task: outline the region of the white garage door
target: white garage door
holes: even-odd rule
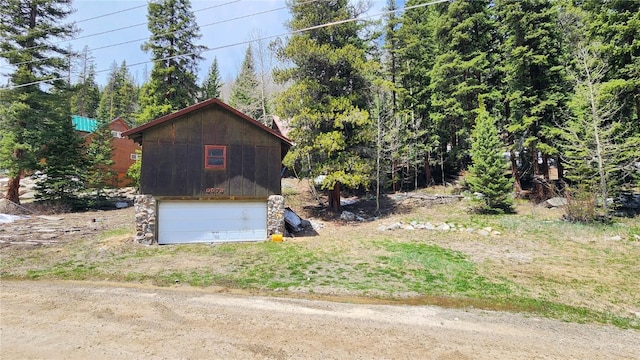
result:
[[[227,201],[223,202],[205,201],[160,201],[158,207],[158,244],[195,243],[228,242],[241,241],[261,241],[267,238],[267,202],[258,202]]]

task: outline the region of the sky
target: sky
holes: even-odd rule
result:
[[[87,46],[96,65],[98,84],[102,86],[106,83],[110,69],[114,61],[119,65],[124,61],[130,66],[130,72],[139,83],[143,82],[152,69],[151,54],[141,50],[141,46],[150,34],[146,26],[146,1],[134,0],[75,0],[73,6],[76,10],[68,19],[75,22],[80,31],[76,39],[68,42],[77,52]],[[205,77],[214,58],[217,58],[222,79],[234,79],[239,70],[248,44],[231,45],[246,42],[256,38],[286,33],[285,23],[290,17],[284,0],[192,0],[192,8],[202,36],[197,43],[213,50],[206,51],[202,55],[204,59],[199,64],[199,82]],[[120,28],[124,29],[108,32]],[[103,32],[108,33],[96,35]]]
[[[197,43],[211,49],[202,54],[204,59],[199,64],[198,82],[205,78],[215,56],[223,82],[228,82],[237,76],[249,41],[261,38],[269,38],[262,41],[264,47],[278,35],[287,33],[286,22],[291,18],[285,0],[192,0],[191,5],[202,35]],[[130,72],[139,84],[143,82],[152,69],[151,54],[141,50],[141,45],[150,34],[146,26],[147,2],[138,0],[75,0],[72,7],[77,10],[69,17],[69,21],[75,21],[80,32],[76,39],[68,42],[77,52],[87,46],[96,64],[98,84],[102,86],[106,84],[109,72],[114,61],[119,65],[124,61],[130,66]],[[386,0],[372,0],[371,13],[379,12],[386,5]],[[109,31],[122,28],[116,31]]]
[[[118,66],[125,60],[136,82],[141,85],[152,70],[151,54],[141,50],[141,46],[150,35],[146,25],[147,0],[74,0],[72,6],[75,10],[65,21],[75,22],[78,32],[73,39],[63,41],[58,45],[65,48],[69,46],[75,51],[81,52],[86,46],[96,66],[96,81],[101,86],[105,85],[114,61]],[[285,0],[191,0],[191,7],[200,28],[201,37],[196,43],[206,46],[209,50],[202,53],[203,60],[199,62],[198,83],[204,80],[215,56],[218,61],[219,71],[223,82],[231,82],[237,75],[250,41],[260,38],[267,38],[261,42],[265,46],[278,35],[287,34],[286,22],[291,18]],[[368,14],[379,14],[388,0],[369,0],[372,6]],[[4,59],[0,59],[0,72],[5,74],[11,71]],[[0,83],[6,83],[7,77],[0,75]],[[405,1],[397,1],[400,7]]]

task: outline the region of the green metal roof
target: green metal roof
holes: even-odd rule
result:
[[[90,133],[94,132],[97,128],[98,120],[90,118],[77,115],[72,115],[72,123],[75,130]]]

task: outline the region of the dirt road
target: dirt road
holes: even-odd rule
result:
[[[435,359],[640,359],[640,332],[603,326],[573,324],[495,312],[450,310],[433,307],[350,304],[310,300],[244,296],[186,287],[161,288],[105,283],[42,282],[1,281],[0,359],[139,359],[143,358],[158,359],[408,359],[424,358]]]

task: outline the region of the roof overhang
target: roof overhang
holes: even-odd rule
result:
[[[277,138],[281,141],[283,149],[283,157],[293,144],[287,137],[268,127],[216,98],[212,98],[193,105],[170,114],[161,117],[135,128],[123,132],[122,135],[127,137],[142,145],[142,137],[144,132],[149,129],[170,121],[192,112],[212,106],[218,106],[232,113],[253,125]]]

